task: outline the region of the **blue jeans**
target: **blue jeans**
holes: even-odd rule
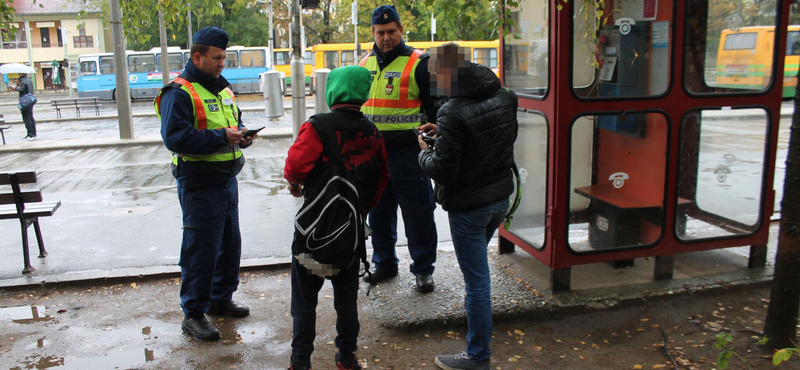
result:
[[[433,273],[438,239],[434,217],[435,203],[433,197],[431,181],[418,164],[417,156],[420,150],[417,146],[387,151],[390,180],[377,205],[369,212],[369,224],[373,230],[372,242],[373,250],[372,261],[376,268],[395,273],[398,269],[398,260],[395,250],[397,239],[397,207],[401,208],[410,253],[413,261],[410,270],[415,275],[429,275]]]
[[[233,292],[237,290],[239,282],[239,273],[241,250],[241,241],[238,211],[238,184],[235,176],[222,186],[206,188],[188,188],[178,180],[178,193],[183,215],[183,238],[179,263],[182,277],[180,292],[181,305],[186,315],[201,315],[208,310],[209,301],[231,301]]]
[[[491,358],[491,351],[489,345],[492,333],[492,315],[491,286],[487,250],[490,239],[502,222],[509,209],[509,201],[507,198],[468,212],[452,212],[448,214],[452,237],[458,263],[464,277],[466,294],[465,301],[468,328],[466,352],[471,360],[478,361],[483,361]]]

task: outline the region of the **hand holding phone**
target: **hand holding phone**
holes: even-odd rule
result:
[[[435,144],[436,138],[431,136],[430,136],[425,132],[421,131],[418,127],[413,128],[413,129],[417,136],[422,136],[423,141],[424,141],[429,145],[433,145],[434,142]]]
[[[250,138],[254,136],[260,131],[265,128],[263,127],[261,127],[257,129],[246,129],[243,133],[243,137],[248,138]]]

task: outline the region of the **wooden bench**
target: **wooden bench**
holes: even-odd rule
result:
[[[39,248],[39,258],[44,258],[47,254],[39,224],[38,217],[51,217],[60,206],[62,202],[42,202],[43,198],[40,190],[30,189],[20,190],[20,184],[32,184],[37,182],[36,172],[32,171],[0,172],[0,185],[11,186],[11,191],[0,191],[0,219],[18,219],[21,225],[24,266],[22,273],[29,273],[33,270],[30,264],[28,233],[28,228],[33,224]]]
[[[6,143],[4,135],[4,130],[11,128],[11,126],[9,125],[4,125],[5,123],[4,114],[0,112],[0,135],[2,138],[2,142],[4,146]]]
[[[94,109],[98,117],[99,115],[99,107],[102,105],[97,97],[92,97],[90,98],[83,98],[61,99],[57,99],[51,100],[51,104],[56,110],[58,118],[61,118],[61,109],[72,108],[76,109],[77,116],[80,117],[80,112],[81,108],[87,108]]]

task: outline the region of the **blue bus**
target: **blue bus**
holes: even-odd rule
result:
[[[261,88],[258,75],[269,70],[267,56],[269,51],[267,47],[251,47],[233,46],[227,49],[227,55],[222,75],[231,83],[234,93],[261,93]],[[79,97],[95,97],[116,100],[116,86],[113,53],[97,53],[79,55],[80,73],[77,82]],[[129,85],[131,98],[155,98],[162,85],[161,48],[154,48],[149,51],[136,52],[132,51],[126,51]],[[189,50],[181,49],[177,47],[169,47],[168,52],[168,62],[171,78],[177,77],[190,58]]]

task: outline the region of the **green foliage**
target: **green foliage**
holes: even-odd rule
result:
[[[127,44],[129,49],[134,49],[130,46],[158,45],[158,11],[162,11],[167,30],[174,34],[186,29],[188,20],[187,13],[187,2],[190,9],[202,9],[201,14],[206,17],[218,16],[223,14],[223,3],[237,0],[224,1],[202,0],[120,0],[120,5],[123,16],[122,20]],[[135,49],[145,49],[145,47]]]
[[[773,366],[777,366],[783,362],[788,361],[792,356],[794,354],[800,357],[800,349],[795,344],[795,348],[786,348],[778,350],[773,353]]]

